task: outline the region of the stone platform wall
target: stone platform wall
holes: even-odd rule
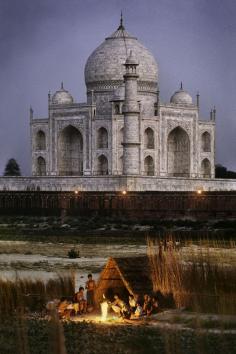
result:
[[[205,191],[236,191],[236,180],[223,179],[189,178],[163,177],[159,178],[150,176],[146,177],[116,176],[98,176],[76,177],[69,177],[50,176],[46,177],[0,177],[0,190],[19,191],[28,191],[32,190],[49,191],[70,191],[72,192],[76,190],[83,191],[89,191],[104,192],[111,191],[118,192],[124,190],[135,192],[158,191],[167,192],[182,192],[202,190]]]
[[[177,219],[190,218],[199,220],[236,218],[236,192],[203,192],[199,194],[196,192],[129,192],[125,195],[120,192],[79,192],[76,194],[73,192],[46,192],[38,191],[18,192],[0,191],[0,215],[62,215],[94,216],[97,215],[103,217],[107,216],[121,218],[142,220],[151,219]]]

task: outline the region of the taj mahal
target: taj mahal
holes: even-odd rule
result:
[[[119,190],[123,188],[137,191],[160,190],[195,190],[199,188],[207,190],[234,190],[236,182],[215,179],[215,127],[216,109],[211,109],[209,119],[202,119],[200,115],[199,93],[194,100],[181,83],[166,104],[160,100],[158,76],[158,65],[152,54],[136,38],[125,30],[122,17],[116,31],[107,37],[92,53],[87,60],[84,72],[87,95],[87,103],[77,103],[63,83],[54,94],[48,93],[48,118],[36,118],[32,109],[30,109],[30,120],[32,167],[32,177],[25,177],[24,181],[19,182],[15,179],[11,187],[17,189],[21,183],[45,190],[73,190],[77,188],[83,190]]]

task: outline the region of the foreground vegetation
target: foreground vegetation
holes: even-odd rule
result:
[[[154,292],[159,292],[164,296],[173,298],[174,303],[177,308],[186,308],[198,312],[206,312],[211,313],[236,315],[236,264],[230,264],[230,259],[226,259],[222,249],[222,241],[199,240],[198,244],[198,248],[191,248],[192,242],[188,241],[189,248],[188,257],[183,260],[178,249],[176,240],[172,237],[164,242],[157,238],[147,238],[148,248],[148,255],[150,262]],[[232,250],[231,252],[235,251],[235,242],[231,241],[227,247]]]
[[[55,279],[50,279],[47,283],[40,280],[35,280],[35,281],[24,279],[18,279],[17,281],[3,280],[0,279],[0,318],[8,318],[17,315],[18,311],[22,313],[27,314],[34,312],[42,313],[45,312],[47,302],[54,299],[59,299],[62,297],[72,298],[75,291],[74,277],[72,276],[62,277],[59,276]]]
[[[111,353],[122,354],[152,354],[156,353],[165,354],[208,354],[223,353],[231,354],[235,353],[236,341],[235,333],[208,330],[204,331],[200,329],[195,331],[184,329],[178,329],[178,327],[165,327],[161,328],[152,326],[109,325],[87,323],[83,322],[77,323],[70,322],[64,323],[61,329],[56,323],[43,320],[29,320],[23,321],[19,319],[13,322],[3,323],[0,324],[0,340],[1,354],[43,354],[107,354]],[[61,349],[58,349],[58,343],[62,343]],[[65,338],[65,351],[63,344]]]

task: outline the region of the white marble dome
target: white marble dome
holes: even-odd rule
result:
[[[71,94],[66,90],[64,88],[62,82],[61,87],[61,89],[55,92],[55,93],[52,97],[52,103],[57,104],[69,104],[73,103],[73,98]]]
[[[123,76],[125,73],[125,69],[124,64],[131,51],[139,63],[137,70],[139,77],[138,81],[145,82],[149,82],[157,84],[158,76],[158,67],[156,61],[151,53],[133,36],[128,33],[124,28],[121,21],[119,28],[110,36],[96,49],[93,52],[88,59],[85,68],[85,80],[87,87],[91,84],[99,82],[112,82],[123,81]]]
[[[193,104],[193,101],[191,96],[190,95],[187,91],[183,90],[182,83],[180,89],[173,94],[170,100],[170,103],[177,104],[187,104],[185,105]]]

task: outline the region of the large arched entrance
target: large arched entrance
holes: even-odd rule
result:
[[[182,128],[178,127],[171,131],[168,137],[167,147],[168,151],[168,156],[167,160],[168,166],[167,165],[168,171],[168,175],[178,177],[189,177],[190,171],[190,141],[187,133]]]
[[[74,127],[70,125],[62,130],[59,136],[58,143],[58,167],[59,175],[65,175],[69,176],[78,175],[83,175],[83,139],[82,135],[79,130]]]

